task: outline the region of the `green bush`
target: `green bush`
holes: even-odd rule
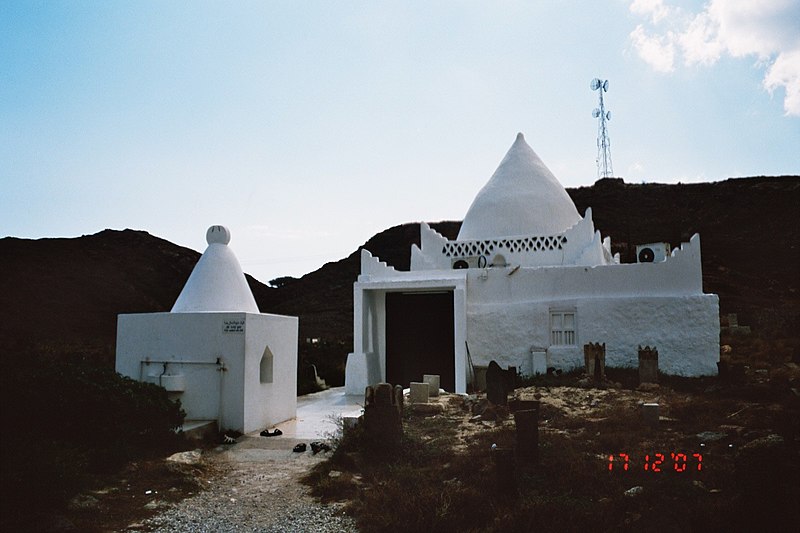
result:
[[[115,469],[128,460],[166,452],[177,447],[178,437],[174,430],[182,424],[185,414],[178,403],[170,401],[164,388],[123,377],[112,370],[83,361],[63,362],[40,356],[30,356],[16,360],[6,354],[7,368],[0,378],[2,414],[5,425],[2,440],[3,512],[14,509],[20,512],[31,503],[57,503],[63,501],[85,486],[94,475]]]

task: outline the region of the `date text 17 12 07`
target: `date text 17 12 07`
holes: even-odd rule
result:
[[[624,472],[634,468],[641,468],[645,471],[654,473],[667,472],[673,472],[702,471],[703,461],[702,454],[696,453],[671,452],[668,456],[664,453],[645,454],[642,462],[633,460],[629,454],[625,453],[609,454],[607,457],[609,471]]]

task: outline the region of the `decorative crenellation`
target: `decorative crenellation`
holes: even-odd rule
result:
[[[444,244],[441,253],[448,257],[488,256],[500,248],[512,253],[523,252],[531,252],[562,250],[567,241],[566,236],[562,235],[554,236],[535,236],[520,238],[473,241],[455,241]]]
[[[384,274],[388,272],[396,272],[396,270],[385,262],[374,256],[366,249],[362,247],[361,252],[361,276],[377,275]]]

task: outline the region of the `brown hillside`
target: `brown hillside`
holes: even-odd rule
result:
[[[799,329],[800,231],[794,216],[800,201],[800,176],[781,177],[731,179],[722,182],[684,185],[627,184],[617,179],[600,180],[594,186],[568,190],[581,213],[591,205],[596,228],[610,237],[625,261],[631,259],[632,244],[663,241],[676,245],[696,232],[701,233],[705,291],[720,294],[721,313],[739,312],[741,323],[784,336],[794,336]],[[46,350],[58,354],[91,353],[112,365],[117,313],[169,311],[200,254],[140,231],[107,231],[72,239],[0,239],[0,344],[6,348]],[[300,316],[300,338],[314,337],[335,343],[337,356],[343,359],[352,346],[352,285],[359,271],[359,251],[275,289],[247,277],[261,311]],[[408,269],[411,243],[419,243],[419,224],[413,223],[390,228],[372,237],[363,247],[400,270]],[[449,238],[456,237],[460,222],[439,222],[432,227]]]

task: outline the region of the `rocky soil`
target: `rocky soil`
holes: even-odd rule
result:
[[[268,532],[343,532],[356,531],[354,521],[343,513],[341,504],[322,504],[309,495],[309,489],[298,481],[310,468],[324,460],[328,453],[313,454],[310,449],[301,454],[291,451],[297,441],[283,437],[271,438],[243,435],[234,443],[210,449],[179,452],[167,459],[133,463],[115,477],[108,478],[105,485],[76,496],[62,513],[39,520],[33,516],[28,524],[14,526],[25,531],[76,532],[96,533],[118,531],[128,531],[133,533]]]
[[[303,453],[294,453],[291,449],[295,442],[288,439],[241,436],[236,444],[219,447],[199,459],[212,465],[217,474],[204,482],[208,485],[203,491],[175,505],[165,505],[164,511],[142,522],[129,525],[128,530],[139,532],[183,532],[187,533],[214,532],[340,532],[355,531],[354,521],[343,514],[340,505],[319,503],[309,496],[307,488],[297,481],[309,468],[324,459],[325,453],[315,455],[309,450]]]
[[[319,464],[306,481],[324,501],[343,501],[363,531],[409,530],[539,531],[585,530],[602,531],[670,531],[689,530],[794,531],[800,517],[796,505],[800,464],[800,366],[790,362],[770,371],[749,368],[732,382],[715,378],[663,378],[660,384],[638,385],[637,372],[609,369],[610,379],[599,384],[579,375],[547,376],[513,392],[514,399],[539,401],[539,462],[534,467],[518,459],[509,477],[518,488],[505,496],[495,450],[513,450],[517,445],[513,408],[489,405],[484,395],[444,395],[424,409],[407,406],[404,427],[407,442],[387,466],[356,446],[347,449],[332,463]],[[647,423],[642,404],[658,403],[657,425]],[[329,481],[329,469],[337,471],[337,483]]]
[[[659,385],[635,386],[635,371],[612,371],[612,378],[598,385],[580,376],[549,376],[511,394],[511,398],[540,401],[539,436],[545,467],[539,475],[548,480],[551,469],[563,482],[572,475],[577,488],[583,483],[599,483],[595,490],[628,528],[657,518],[660,512],[651,499],[658,500],[665,481],[675,486],[669,496],[699,517],[707,506],[724,508],[747,495],[742,486],[776,497],[792,489],[785,483],[797,475],[799,451],[800,366],[786,362],[781,369],[765,373],[751,368],[738,380],[672,378]],[[87,492],[74,499],[67,514],[37,530],[103,532],[107,531],[156,532],[234,532],[357,531],[365,496],[385,490],[390,480],[373,466],[363,472],[359,460],[326,462],[332,453],[292,452],[295,440],[285,437],[267,438],[245,434],[234,443],[203,451],[184,452],[156,465],[134,464],[104,488]],[[430,494],[450,493],[455,498],[490,468],[489,446],[514,447],[514,418],[506,407],[491,407],[483,393],[471,396],[444,394],[423,409],[408,405],[404,431],[422,445],[442,448],[446,463],[436,467]],[[645,454],[673,452],[703,453],[704,471],[677,475],[668,461],[664,474],[641,472]],[[659,429],[650,429],[642,424],[641,404],[651,402],[660,404]],[[629,454],[632,472],[607,473],[608,455]],[[468,471],[458,470],[456,456],[472,457],[464,463]],[[584,472],[586,468],[607,474],[594,478]],[[373,514],[392,513],[373,507],[368,507]],[[575,470],[564,465],[582,462],[584,466]],[[709,515],[709,523],[719,523],[717,516]],[[314,489],[326,504],[310,494]],[[772,514],[774,526],[782,523]],[[632,499],[644,494],[642,501]]]

